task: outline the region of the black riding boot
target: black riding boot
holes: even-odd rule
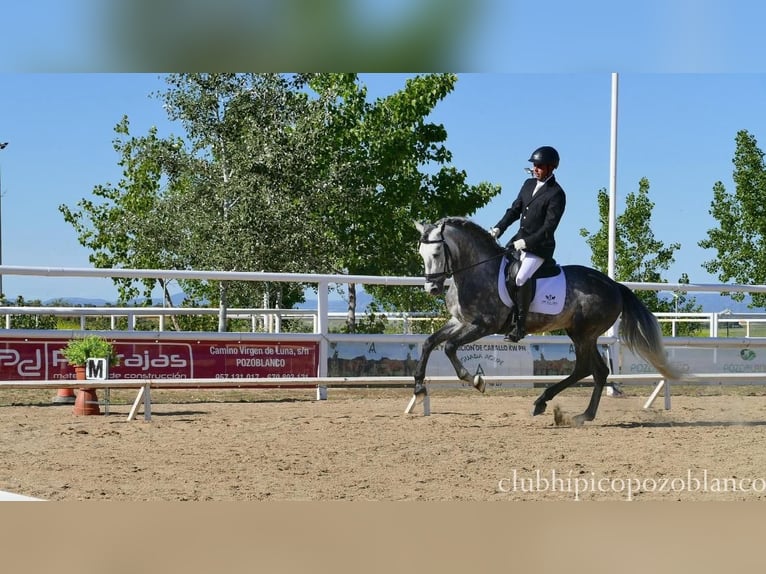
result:
[[[533,287],[530,279],[522,285],[517,287],[515,300],[516,308],[516,321],[510,332],[506,334],[505,339],[513,342],[517,342],[526,336],[526,317],[533,294]]]

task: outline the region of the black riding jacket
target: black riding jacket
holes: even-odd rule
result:
[[[496,225],[502,233],[513,222],[520,219],[520,226],[518,232],[508,241],[508,247],[516,240],[524,238],[526,245],[526,251],[546,259],[553,259],[556,244],[554,234],[564,212],[566,204],[565,192],[552,175],[533,197],[532,194],[537,184],[537,179],[529,178],[522,185],[517,197]]]

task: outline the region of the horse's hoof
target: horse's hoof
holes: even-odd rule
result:
[[[485,391],[486,384],[482,376],[480,375],[474,375],[473,385],[479,392],[484,393]]]
[[[546,411],[547,403],[545,402],[536,403],[538,402],[534,403],[534,407],[532,412],[532,416],[536,416],[542,414]]]
[[[585,416],[581,414],[582,415],[577,415],[572,418],[571,421],[571,425],[574,427],[579,427],[583,426],[584,422],[585,422],[586,418]]]

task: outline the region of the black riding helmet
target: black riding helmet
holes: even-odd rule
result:
[[[560,160],[559,155],[556,149],[550,146],[543,146],[538,148],[533,152],[528,161],[532,162],[533,164],[550,165],[557,169]]]

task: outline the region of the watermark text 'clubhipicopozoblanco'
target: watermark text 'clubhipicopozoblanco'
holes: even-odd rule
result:
[[[511,494],[515,493],[530,494],[563,493],[571,495],[575,501],[580,501],[584,494],[592,498],[602,496],[619,495],[623,500],[632,501],[635,495],[641,493],[751,493],[761,494],[766,492],[766,478],[713,477],[706,469],[696,471],[688,469],[685,475],[673,477],[647,478],[631,477],[612,477],[600,476],[593,472],[583,474],[578,471],[559,472],[554,469],[546,470],[537,469],[528,473],[522,473],[515,469],[508,476],[500,479],[497,486],[498,492]]]

